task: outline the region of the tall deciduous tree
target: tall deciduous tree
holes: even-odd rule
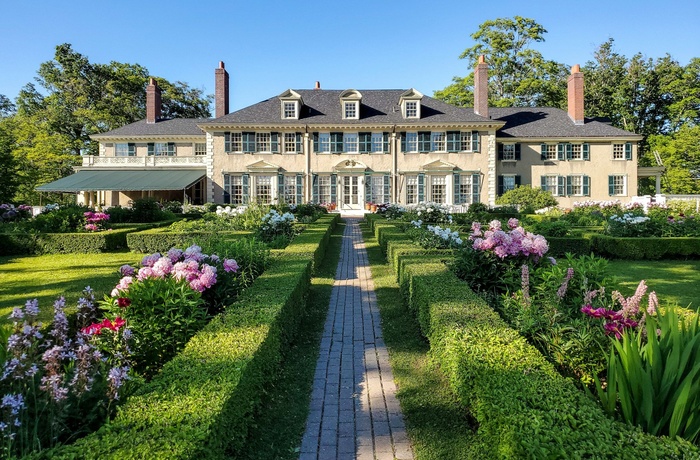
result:
[[[477,43],[460,54],[460,59],[467,59],[470,70],[475,67],[480,55],[484,55],[489,65],[489,105],[502,107],[515,106],[546,106],[563,107],[566,103],[566,76],[569,70],[563,64],[544,59],[541,53],[531,48],[531,44],[544,41],[545,28],[533,19],[516,16],[512,18],[501,18],[482,23],[472,37]],[[473,70],[467,77],[453,77],[453,84],[434,93],[435,97],[450,103],[460,105],[473,105]]]
[[[17,168],[12,151],[14,144],[14,140],[12,134],[13,130],[10,124],[13,120],[9,117],[14,113],[15,109],[14,105],[5,95],[0,95],[0,203],[5,203],[12,202],[17,189],[18,181],[17,172]]]
[[[658,152],[663,161],[666,171],[662,184],[664,192],[676,194],[700,194],[700,125],[693,125],[687,122],[675,132],[668,135],[654,135],[649,137],[650,150]]]

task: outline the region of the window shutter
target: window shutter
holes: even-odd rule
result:
[[[514,147],[515,153],[515,160],[521,160],[521,145],[522,144],[516,143]]]
[[[389,145],[389,133],[387,132],[383,132],[383,153],[389,153],[390,150]]]
[[[406,134],[405,132],[401,132],[400,134],[401,150],[402,152],[406,152],[407,150]]]
[[[317,174],[313,174],[312,183],[312,201],[317,204],[319,204],[319,183],[318,176]]]
[[[431,146],[431,132],[418,132],[418,149],[420,153],[426,153],[430,152]]]
[[[279,153],[279,133],[271,133],[271,152],[274,153]]]
[[[497,150],[498,154],[498,160],[503,160],[504,156],[504,147],[502,143],[499,143],[498,146]]]
[[[230,204],[231,200],[230,193],[230,175],[228,174],[224,174],[223,179],[224,179],[224,183],[223,198],[224,204]]]
[[[454,196],[453,203],[456,204],[461,204],[462,200],[461,201],[460,190],[460,174],[456,172],[454,173],[453,174],[453,186]]]
[[[225,138],[225,144],[224,149],[226,153],[230,153],[231,151],[231,134],[230,132],[226,132],[224,136]]]
[[[519,175],[515,175],[514,177],[514,181],[515,187],[518,187],[522,185],[521,178],[521,176]]]
[[[628,160],[632,160],[632,144],[631,142],[627,142],[626,144],[625,142],[625,159]]]
[[[557,195],[560,196],[565,196],[566,188],[567,184],[566,183],[566,177],[562,176],[557,176]]]
[[[174,142],[170,142],[166,145],[168,146],[168,156],[175,156],[176,154],[176,147]]]
[[[359,139],[359,153],[369,153],[371,150],[371,133],[359,133],[358,137]]]
[[[566,158],[567,160],[571,160],[573,151],[572,144],[568,143],[566,145]]]
[[[147,155],[149,156],[153,156],[154,154],[154,143],[148,143],[147,146],[148,150],[147,151]]]
[[[136,150],[135,143],[128,143],[128,156],[136,156]]]
[[[297,174],[296,177],[296,204],[302,204],[303,202],[303,178],[302,174]]]
[[[419,173],[417,177],[418,181],[418,199],[419,203],[425,201],[425,174],[423,173]]]
[[[547,145],[545,144],[541,144],[541,160],[543,161],[547,160]]]
[[[476,203],[480,201],[479,198],[480,182],[480,178],[479,174],[473,174],[472,177],[472,203]]]
[[[541,176],[541,188],[543,191],[547,191],[547,176]]]
[[[558,144],[557,145],[557,159],[560,160],[565,160],[565,144],[560,143]]]
[[[608,175],[609,195],[612,196],[614,195],[614,176],[610,175],[609,177]]]
[[[242,145],[244,153],[251,153],[255,152],[255,132],[242,132]]]
[[[331,174],[330,177],[330,202],[332,203],[336,203],[337,189],[337,174]]]
[[[371,202],[373,201],[372,192],[372,177],[369,172],[365,172],[364,178],[365,192],[365,202]]]
[[[447,131],[446,136],[446,146],[447,152],[457,152],[461,150],[461,135],[459,131]]]
[[[296,153],[301,154],[299,153],[303,153],[302,140],[302,134],[300,133],[296,133],[295,139],[296,143]]]
[[[584,143],[583,145],[582,143],[582,154],[583,160],[590,161],[590,148],[588,143]]]
[[[390,174],[386,174],[384,175],[383,192],[383,202],[388,204],[391,200],[391,176]]]
[[[566,176],[566,194],[567,196],[571,196],[573,194],[572,177],[570,176]]]
[[[339,153],[343,152],[343,133],[331,133],[330,137],[331,147],[331,153]]]
[[[314,152],[319,152],[319,134],[318,132],[314,132],[313,135],[313,148]]]
[[[250,176],[246,173],[247,174],[242,174],[242,203],[244,204],[248,204],[250,200],[250,191],[249,182]]]
[[[502,175],[499,175],[497,179],[497,193],[499,196],[503,194],[504,192],[504,179]]]
[[[583,195],[586,196],[590,196],[590,177],[586,175],[585,174],[582,178],[582,183]]]
[[[282,203],[283,203],[285,199],[284,192],[284,175],[282,174],[278,174],[278,182],[277,187],[278,185],[277,198],[277,203],[281,204]]]
[[[480,150],[480,136],[478,131],[472,131],[472,140],[471,138],[472,146],[472,151],[475,152],[479,152]]]

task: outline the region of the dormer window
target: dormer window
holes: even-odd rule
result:
[[[417,118],[418,116],[418,102],[416,101],[406,101],[405,111],[406,113],[406,118]]]
[[[344,114],[343,118],[346,119],[357,119],[358,117],[357,102],[344,102]]]
[[[420,102],[423,97],[422,93],[414,89],[410,89],[402,94],[399,101],[401,108],[402,114],[405,119],[420,119],[421,115],[420,110],[421,106]]]
[[[286,119],[296,119],[298,118],[297,113],[297,106],[296,102],[292,101],[293,102],[284,102],[283,117]]]
[[[303,105],[303,101],[300,95],[293,90],[289,89],[278,96],[281,103],[280,112],[281,119],[298,120],[299,118],[301,107]]]
[[[360,107],[362,96],[359,91],[350,89],[342,92],[340,97],[342,116],[343,119],[360,119]]]

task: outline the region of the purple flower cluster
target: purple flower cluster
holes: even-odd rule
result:
[[[644,280],[641,280],[633,296],[626,298],[618,291],[613,291],[612,296],[612,301],[620,304],[621,309],[616,311],[610,308],[601,307],[594,309],[591,303],[595,298],[604,298],[604,290],[594,291],[588,292],[584,298],[585,305],[581,308],[581,312],[591,317],[605,320],[604,328],[607,335],[614,335],[619,339],[625,330],[639,326],[644,320],[645,314],[655,314],[658,307],[658,299],[655,292],[649,293],[648,302],[648,307],[645,312],[640,310],[640,303],[647,290],[647,286]]]
[[[546,240],[543,236],[527,232],[520,226],[517,219],[511,218],[508,222],[509,231],[504,231],[501,227],[500,221],[496,220],[489,223],[489,230],[482,231],[481,223],[477,222],[473,222],[470,238],[473,242],[473,248],[477,250],[491,252],[501,259],[508,257],[512,257],[523,256],[528,257],[533,256],[538,259],[544,255],[548,249],[548,244]]]
[[[637,327],[638,322],[629,318],[625,318],[620,311],[616,311],[602,307],[598,308],[593,308],[591,304],[587,304],[581,308],[581,312],[593,318],[601,318],[606,320],[604,327],[606,334],[610,335],[614,334],[616,338],[620,339],[625,329]]]
[[[574,274],[574,270],[573,267],[569,267],[562,283],[557,291],[557,296],[560,300],[564,298],[568,289],[568,285],[570,280],[572,279]]]
[[[84,213],[85,219],[86,221],[85,230],[93,232],[102,230],[104,225],[110,218],[109,214],[101,212],[95,212],[89,211]]]

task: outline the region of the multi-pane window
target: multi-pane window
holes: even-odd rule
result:
[[[503,147],[503,160],[514,160],[516,159],[515,154],[515,144],[504,144]]]
[[[371,179],[371,190],[373,201],[379,203],[384,203],[390,201],[384,195],[384,176],[372,176]]]
[[[284,118],[290,118],[292,119],[297,118],[296,111],[296,103],[294,102],[284,102]]]
[[[406,176],[406,204],[418,204],[418,180],[417,176],[413,175],[411,176]]]
[[[297,153],[296,150],[296,133],[285,133],[284,136],[284,151],[288,153]]]
[[[296,202],[297,195],[296,192],[296,176],[284,176],[284,183],[283,187],[284,191],[284,202],[288,204],[300,204]]]
[[[235,152],[241,152],[242,150],[242,133],[238,132],[232,132],[234,133],[230,133],[230,150],[228,151]]]
[[[502,175],[503,181],[503,192],[505,193],[506,191],[515,189],[516,184],[515,175],[504,175],[503,177]]]
[[[125,143],[115,143],[115,156],[119,157],[132,156],[136,156],[135,148],[135,144]]]
[[[383,133],[372,133],[371,138],[371,151],[374,152],[383,152],[384,137]]]
[[[358,118],[357,115],[357,102],[344,102],[344,118],[349,119],[354,119]]]
[[[196,156],[201,156],[206,155],[206,143],[195,143],[194,146],[194,152]]]
[[[459,150],[462,151],[471,151],[472,149],[472,133],[470,132],[464,132],[464,131],[460,133],[460,146]]]
[[[343,136],[343,143],[345,152],[350,153],[358,153],[358,133],[345,133]]]
[[[559,196],[558,184],[559,186],[559,177],[555,175],[550,176],[545,176],[543,181],[544,187],[543,187],[545,191],[549,191],[553,196]]]
[[[459,185],[460,202],[464,204],[471,204],[472,202],[473,191],[472,182],[473,177],[470,173],[469,175],[461,175],[459,179],[460,180]]]
[[[547,160],[557,160],[557,145],[555,144],[546,144],[544,148],[545,158]]]
[[[626,159],[625,152],[625,144],[613,144],[613,159],[618,160],[622,160]]]
[[[612,175],[614,176],[609,176],[610,194],[614,196],[626,196],[626,177],[623,175]]]
[[[430,180],[431,188],[431,201],[438,203],[446,203],[446,176],[431,176],[431,182]]]
[[[406,152],[417,152],[418,150],[418,133],[416,132],[407,132],[405,136],[406,142]]]
[[[446,151],[446,137],[445,132],[432,132],[431,137],[431,151],[437,151],[441,152]]]
[[[576,160],[580,160],[583,159],[582,152],[582,145],[580,144],[571,144],[571,154],[570,159]]]
[[[583,176],[579,175],[573,175],[575,176],[570,176],[571,192],[572,195],[583,195]]]
[[[323,152],[325,153],[330,152],[330,133],[319,133],[319,152]]]
[[[271,133],[259,133],[259,132],[255,134],[256,150],[258,152],[271,152]]]
[[[154,143],[153,148],[153,156],[175,156],[175,145],[172,143]]]
[[[242,176],[226,175],[224,177],[224,202],[227,204],[232,204],[236,205],[243,204],[243,197]]]
[[[318,194],[319,192],[318,198],[320,203],[331,203],[331,176],[318,176]]]
[[[255,179],[255,197],[258,202],[263,204],[267,204],[271,203],[272,199],[272,176],[257,176]]]
[[[406,118],[417,118],[418,114],[417,115],[418,110],[417,101],[406,101],[405,104]]]

